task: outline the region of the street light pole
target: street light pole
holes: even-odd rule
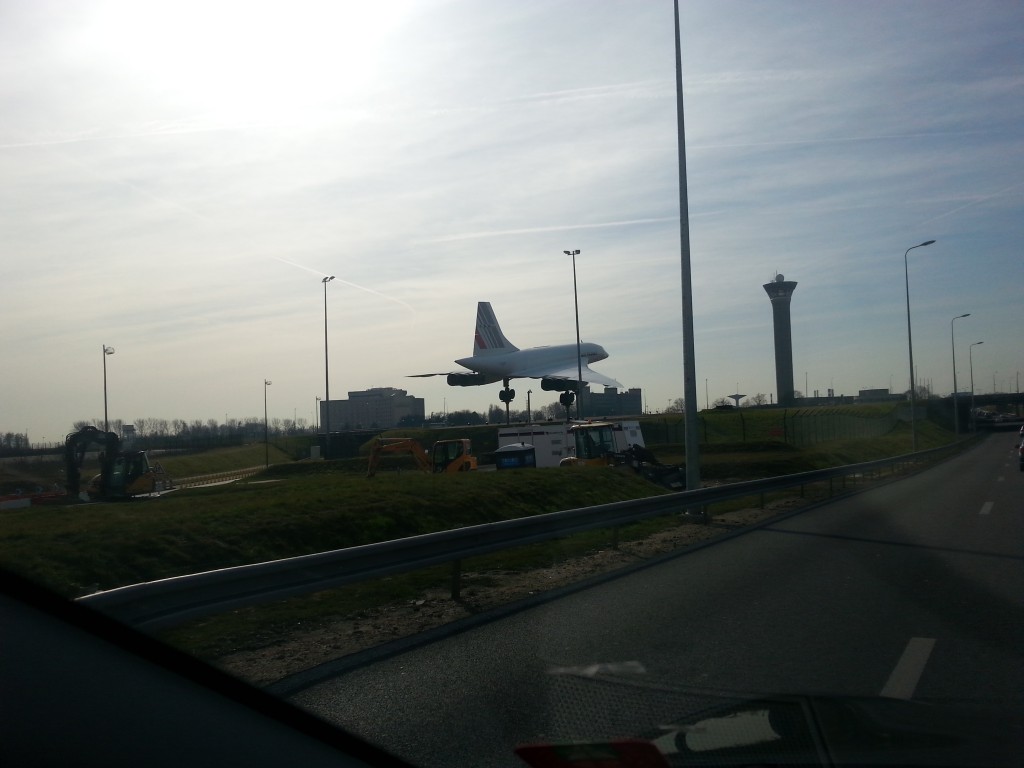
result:
[[[955,435],[959,436],[959,427],[957,398],[957,378],[955,352],[954,321],[958,319],[969,317],[971,313],[966,313],[951,319],[951,338],[953,371],[953,415]]]
[[[109,347],[104,344],[103,347],[103,380],[104,402],[104,431],[109,432],[107,392],[106,356],[114,354],[115,351],[113,347]]]
[[[910,250],[934,244],[935,240],[929,240],[907,249],[904,256],[905,266],[905,277],[909,357],[910,379],[911,422],[912,438],[912,451],[916,452],[917,448],[915,415],[916,405],[916,387],[914,371],[910,314],[909,283],[909,274],[907,258]]]
[[[983,340],[970,344],[969,349],[970,377],[971,391],[970,412],[971,410],[970,423],[972,432],[976,431],[976,423],[974,407],[975,407],[974,394],[973,369],[973,358],[972,354],[973,350],[973,346],[984,344]]]
[[[576,279],[575,256],[581,253],[579,249],[562,251],[567,255],[570,255],[572,259],[575,314],[578,369],[577,390],[577,419],[582,420],[581,406],[582,394],[582,372],[581,347],[579,325],[577,283]]]
[[[324,460],[328,459],[330,454],[330,409],[329,386],[329,366],[328,343],[327,286],[328,283],[336,278],[332,275],[330,276],[325,276],[322,280],[324,288],[324,338],[325,360],[325,396],[324,400],[325,404],[323,422],[325,431],[324,450]]]
[[[269,454],[268,431],[267,400],[267,389],[272,383],[271,381],[265,379],[264,384],[264,395],[265,417],[264,421],[265,431],[265,468],[269,468]]]

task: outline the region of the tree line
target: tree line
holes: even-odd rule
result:
[[[196,419],[189,421],[181,419],[149,418],[138,418],[131,422],[127,422],[122,419],[109,419],[109,429],[122,436],[126,434],[126,427],[131,427],[136,437],[180,437],[184,436],[209,437],[258,432],[262,436],[264,429],[264,418],[255,416],[240,418],[233,418],[223,422],[211,418],[206,420]],[[294,420],[275,417],[267,421],[267,432],[275,436],[302,434],[311,434],[315,431],[310,427],[307,420],[301,418]],[[90,420],[80,420],[73,422],[73,431],[78,431],[88,426],[104,429],[105,424],[103,418],[95,418]]]

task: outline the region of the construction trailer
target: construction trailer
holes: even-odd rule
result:
[[[637,420],[625,421],[597,422],[546,422],[537,424],[510,426],[499,429],[498,436],[499,448],[515,444],[531,445],[535,450],[535,464],[537,468],[558,467],[564,460],[577,456],[576,435],[594,431],[599,426],[608,428],[601,430],[609,453],[623,453],[633,445],[645,446],[640,424]]]

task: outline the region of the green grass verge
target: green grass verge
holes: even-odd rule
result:
[[[366,460],[285,463],[286,455],[271,448],[271,469],[243,483],[179,491],[156,499],[117,503],[33,508],[0,512],[0,562],[69,596],[165,577],[340,548],[452,528],[652,495],[663,491],[624,470],[538,470],[467,473],[449,477],[381,470],[375,479],[366,479]],[[415,599],[425,590],[445,585],[451,577],[448,565],[215,617],[177,629],[168,638],[208,659],[244,647],[257,647],[298,623],[324,620],[324,616],[350,615],[386,602]],[[706,479],[739,480],[793,473],[910,452],[910,425],[897,422],[886,434],[870,438],[844,438],[797,448],[774,439],[740,440],[735,412],[708,416],[722,421],[715,427],[716,442],[701,446],[701,474]],[[597,530],[559,541],[507,551],[465,563],[465,570],[523,570],[550,564],[609,546],[613,534]],[[159,456],[162,465],[175,477],[212,473],[263,464],[263,444],[184,455]],[[927,421],[917,423],[919,449],[951,443],[951,433]],[[676,517],[630,525],[616,534],[622,542],[680,523]],[[686,455],[680,443],[667,442],[652,446],[663,463],[682,463]],[[421,436],[425,445],[468,430],[429,431]],[[493,426],[474,431],[474,446],[488,446],[483,429],[497,434]],[[766,412],[761,429],[769,433],[777,413]],[[885,418],[887,410],[879,408],[860,414],[865,418]],[[749,504],[749,500],[715,506],[714,513]],[[762,412],[752,412],[745,425],[749,431]]]
[[[71,596],[154,579],[359,545],[470,525],[652,495],[662,491],[627,471],[606,469],[587,472],[565,472],[554,470],[468,473],[446,476],[407,472],[382,474],[372,479],[342,471],[332,472],[327,463],[280,466],[241,483],[180,491],[157,498],[130,502],[30,508],[3,512],[0,534],[0,562]]]
[[[158,454],[151,456],[151,461],[158,461],[172,478],[180,478],[224,472],[245,468],[264,465],[268,454],[270,464],[290,463],[292,460],[289,454],[272,443],[266,447],[261,443],[235,447],[213,449],[197,453],[176,453]]]

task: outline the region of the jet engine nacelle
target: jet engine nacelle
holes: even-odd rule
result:
[[[564,379],[542,378],[541,383],[542,390],[565,392],[567,391],[576,392],[578,387],[578,382],[570,380]]]
[[[477,373],[469,373],[465,374],[459,373],[450,373],[447,377],[447,384],[451,386],[479,386],[491,383],[492,379],[483,374]]]

